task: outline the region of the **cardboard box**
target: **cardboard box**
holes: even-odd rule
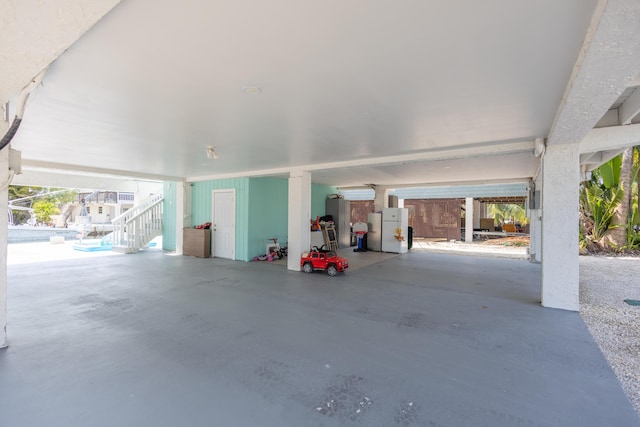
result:
[[[183,228],[183,255],[207,258],[211,256],[211,234],[210,229],[205,229]]]
[[[495,231],[494,219],[492,218],[480,218],[480,229],[483,230],[487,230],[491,232]]]

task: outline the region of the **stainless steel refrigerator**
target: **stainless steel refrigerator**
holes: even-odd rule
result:
[[[326,214],[332,216],[335,226],[337,234],[338,248],[349,248],[351,245],[351,214],[350,201],[342,199],[327,199],[325,204]]]
[[[382,250],[381,240],[382,238],[382,213],[368,213],[368,231],[366,236],[367,240],[367,249],[369,250],[381,252]]]
[[[382,252],[405,253],[408,251],[408,209],[404,208],[385,208],[382,212]]]

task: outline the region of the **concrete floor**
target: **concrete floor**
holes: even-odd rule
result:
[[[409,426],[638,426],[640,421],[578,314],[539,306],[539,265],[519,260],[483,258],[416,252],[388,259],[332,278],[320,272],[308,275],[257,262],[248,263],[167,255],[157,250],[134,254],[9,266],[9,348],[0,351],[0,426],[13,426]]]

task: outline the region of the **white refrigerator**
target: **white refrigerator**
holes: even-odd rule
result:
[[[385,208],[382,212],[382,252],[401,253],[406,253],[408,250],[408,209],[404,208]]]

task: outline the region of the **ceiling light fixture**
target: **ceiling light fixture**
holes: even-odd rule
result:
[[[211,159],[218,159],[219,155],[218,154],[213,146],[208,146],[206,149],[206,153],[208,158]]]
[[[254,95],[260,94],[262,91],[263,90],[259,87],[255,86],[245,86],[241,88],[243,89],[242,90],[245,94]]]

